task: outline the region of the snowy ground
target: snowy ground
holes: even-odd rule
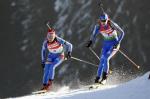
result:
[[[119,85],[111,85],[103,86],[102,88],[95,90],[87,90],[87,88],[84,88],[76,90],[69,90],[69,88],[68,87],[64,87],[57,92],[49,93],[41,95],[32,95],[21,97],[16,98],[19,99],[150,99],[150,80],[148,80],[148,75],[149,77],[150,72],[148,73],[147,73],[141,77],[137,77],[137,78],[126,83]]]

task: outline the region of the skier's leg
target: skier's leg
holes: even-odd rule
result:
[[[56,67],[63,62],[64,59],[62,58],[57,58],[52,62],[46,62],[46,64],[44,70],[43,82],[43,86],[42,90],[49,90],[51,85],[52,85],[52,82],[54,78],[55,70]]]
[[[46,62],[44,70],[43,81],[43,88],[42,86],[41,90],[49,90],[50,83],[49,82],[49,76],[51,64],[50,62]],[[52,82],[51,81],[51,83],[52,83]]]
[[[109,64],[110,56],[112,52],[112,50],[109,50],[106,55],[105,59],[104,60],[104,72],[108,74],[109,70]]]
[[[97,76],[97,77],[101,77],[103,71],[104,61],[104,55],[102,55],[100,59],[100,63],[98,67]]]
[[[111,45],[105,56],[104,61],[104,65],[103,69],[102,80],[100,82],[101,84],[105,84],[107,80],[109,69],[109,60],[115,55],[118,50],[116,48],[114,51],[113,46],[111,48]]]
[[[61,58],[56,58],[50,67],[49,71],[50,69],[49,76],[49,80],[53,80],[55,75],[55,68],[60,65],[63,61],[65,59]]]
[[[119,46],[117,49],[113,49],[113,45],[111,45],[109,49],[106,53],[106,57],[104,61],[104,72],[108,74],[109,70],[109,62],[112,57],[116,54],[119,49]]]
[[[95,80],[95,83],[98,83],[101,77],[103,70],[104,63],[105,51],[105,47],[103,47],[101,53],[100,61],[97,72],[97,76]]]
[[[50,70],[51,65],[52,64],[49,63],[45,64],[43,79],[43,85],[47,85],[48,83]]]
[[[107,61],[107,56],[106,54],[104,58],[103,61],[104,59],[103,70],[101,74],[101,81],[100,79],[99,83],[104,84],[106,83],[107,75],[108,77],[108,72],[106,72],[106,68],[109,69],[109,63],[107,62],[108,60]],[[107,63],[108,63],[108,64],[107,65]],[[108,71],[108,70],[107,69],[107,71]]]

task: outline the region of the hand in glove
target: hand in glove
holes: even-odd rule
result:
[[[113,49],[118,49],[118,46],[120,46],[120,44],[121,43],[117,42],[116,43],[113,47]]]
[[[92,41],[91,40],[87,42],[86,47],[88,47],[88,48],[92,45]]]
[[[71,58],[71,52],[68,52],[66,56],[67,59]]]
[[[45,62],[42,62],[41,65],[43,69],[45,66]]]

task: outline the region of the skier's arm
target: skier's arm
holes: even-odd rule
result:
[[[118,38],[119,44],[121,42],[124,36],[124,32],[120,27],[120,26],[115,23],[116,22],[110,21],[111,22],[111,26],[121,34],[118,36]]]
[[[94,42],[95,42],[97,34],[99,33],[99,25],[95,25],[94,29],[90,38],[91,41]]]
[[[59,42],[67,47],[67,52],[72,52],[72,44],[67,41],[66,41],[63,39],[57,36],[57,39]]]
[[[41,58],[42,62],[45,62],[46,60],[46,52],[47,44],[47,40],[44,40],[41,51]]]

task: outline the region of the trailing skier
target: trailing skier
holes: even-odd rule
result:
[[[98,67],[97,74],[95,81],[95,83],[105,84],[108,76],[109,68],[109,60],[110,60],[112,56],[114,56],[119,49],[120,45],[121,42],[124,36],[124,32],[115,22],[114,23],[104,11],[100,16],[98,20],[98,22],[95,26],[92,34],[90,38],[90,41],[88,41],[86,46],[89,48],[93,44],[94,44],[97,34],[102,34],[103,38],[103,42],[100,58],[100,62]]]
[[[55,68],[58,66],[64,61],[65,57],[68,58],[66,59],[71,58],[72,46],[72,44],[68,42],[57,36],[55,30],[50,28],[51,29],[48,29],[47,37],[46,38],[43,43],[41,52],[42,66],[44,69],[43,82],[43,86],[41,90],[46,90],[46,91],[50,90],[51,86],[52,86],[52,82],[54,79],[55,72]],[[65,52],[67,52],[66,56],[65,56]]]

